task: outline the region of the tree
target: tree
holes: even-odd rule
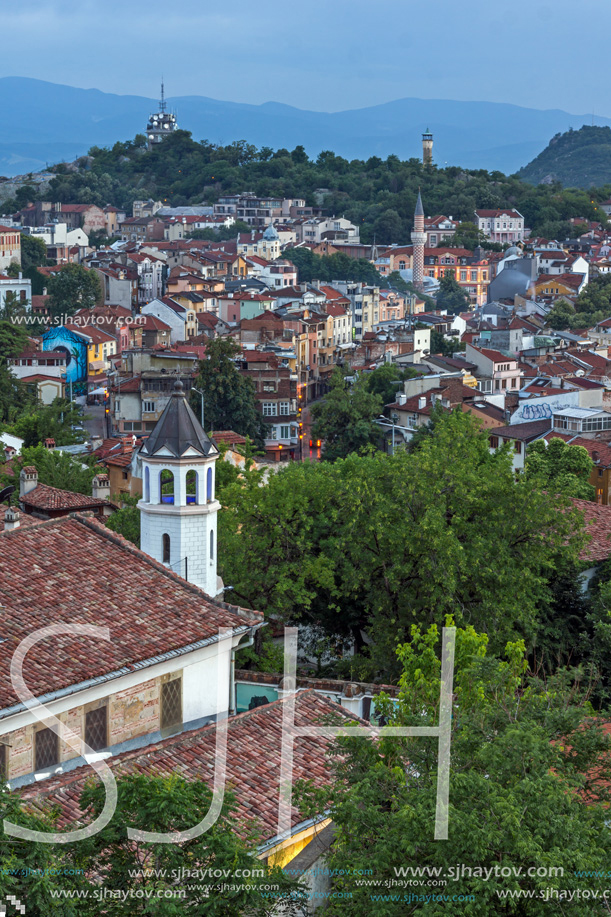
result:
[[[338,738],[330,758],[336,776],[330,789],[302,790],[302,812],[305,818],[325,805],[337,830],[328,863],[337,897],[329,897],[328,915],[345,914],[345,898],[349,896],[351,917],[409,917],[415,915],[513,914],[517,917],[547,917],[564,910],[567,893],[593,889],[570,913],[597,916],[604,886],[611,839],[607,826],[611,764],[609,740],[600,722],[595,721],[578,671],[562,672],[544,682],[527,671],[522,640],[507,644],[501,658],[490,653],[485,636],[469,626],[457,629],[450,741],[448,840],[436,841],[434,835],[440,756],[437,738],[387,736],[375,741],[359,737]],[[384,713],[389,725],[413,727],[438,726],[440,719],[441,666],[438,627],[412,628],[410,640],[396,649],[402,668],[398,700],[376,699],[376,712]],[[442,888],[412,888],[412,882],[397,880],[400,875],[445,877]],[[548,896],[550,887],[561,899]],[[357,877],[374,875],[365,883]]]
[[[82,457],[77,459],[67,453],[48,449],[41,445],[31,447],[25,447],[19,456],[15,457],[11,463],[11,473],[1,477],[3,486],[18,480],[21,469],[28,466],[34,466],[37,470],[39,483],[80,494],[91,495],[93,477],[99,472],[104,470],[101,466],[91,465],[83,467]]]
[[[66,400],[56,398],[51,404],[45,405],[32,399],[26,404],[25,409],[15,420],[10,429],[13,434],[22,438],[26,447],[35,446],[44,443],[45,439],[50,438],[54,439],[57,446],[64,445],[70,445],[80,441],[71,427],[80,421],[80,416],[74,403]]]
[[[106,524],[108,528],[124,537],[133,543],[138,547],[140,546],[140,512],[138,508],[139,497],[122,494],[114,498],[117,503],[121,503],[120,508],[106,519]]]
[[[457,314],[463,311],[468,311],[471,307],[470,299],[468,294],[459,284],[451,272],[446,271],[440,281],[439,288],[436,298],[437,308],[441,310],[445,310],[451,314]]]
[[[530,444],[527,449],[525,470],[527,477],[538,482],[539,486],[553,493],[557,493],[586,500],[593,500],[595,496],[595,488],[588,482],[594,466],[588,451],[583,447],[576,445],[569,445],[559,438],[552,438],[547,445],[544,440],[538,440]]]
[[[131,890],[130,909],[132,914],[170,917],[187,912],[218,917],[234,917],[243,913],[259,917],[274,914],[280,900],[288,915],[295,914],[299,902],[290,896],[299,886],[278,867],[267,866],[251,853],[258,837],[250,830],[242,840],[243,827],[235,821],[236,802],[232,792],[226,792],[219,818],[207,832],[182,844],[148,844],[127,838],[126,826],[151,832],[167,833],[187,830],[203,819],[210,810],[213,793],[202,780],[189,781],[177,774],[166,777],[131,774],[117,779],[117,806],[112,821],[99,833],[68,849],[64,858],[78,868],[84,866],[92,877],[103,876],[107,888]],[[106,789],[98,782],[87,785],[81,795],[80,805],[83,810],[90,808],[94,817],[99,816],[104,806]],[[104,900],[104,913],[111,917],[125,917],[125,900]],[[99,901],[89,900],[80,914],[89,917],[100,913]],[[264,894],[269,885],[278,887],[278,897]],[[184,897],[166,895],[171,891],[184,893]],[[234,881],[235,876],[249,876],[247,880]],[[146,874],[148,866],[155,870],[155,875]],[[225,889],[227,885],[235,886],[234,890]]]
[[[441,332],[431,329],[430,350],[431,354],[441,354],[445,356],[452,356],[454,352],[460,351],[464,351],[466,348],[465,342],[461,342],[456,339],[447,339]]]
[[[206,358],[200,362],[198,379],[195,387],[204,392],[206,425],[209,430],[230,430],[252,438],[258,446],[262,446],[265,435],[265,427],[256,406],[255,390],[251,379],[241,373],[236,363],[241,354],[240,346],[231,339],[218,339],[207,343]],[[198,414],[200,408],[200,396],[194,392],[191,397],[191,405]]]
[[[473,222],[467,221],[463,221],[458,226],[451,240],[448,244],[452,247],[466,249],[472,251],[478,246],[487,246],[488,240],[486,236]]]
[[[360,652],[347,660],[344,674],[353,679],[397,678],[395,646],[407,638],[412,624],[443,623],[445,614],[454,613],[460,626],[470,623],[489,634],[494,651],[520,636],[534,653],[542,637],[538,611],[553,599],[549,585],[559,566],[559,559],[576,562],[583,539],[583,521],[567,509],[570,501],[542,491],[523,474],[516,480],[507,450],[490,453],[487,436],[471,415],[457,411],[440,413],[417,451],[348,456],[333,463],[292,464],[271,477],[265,487],[246,486],[227,494],[219,523],[219,559],[224,580],[231,583],[241,604],[256,608],[283,621],[302,621],[322,626],[327,634],[351,638]]]
[[[570,328],[572,320],[575,316],[575,308],[567,301],[563,299],[558,299],[546,317],[546,325],[553,330],[566,330]]]
[[[8,359],[17,356],[26,349],[28,338],[27,327],[2,319],[0,323],[0,425],[12,421],[28,405],[36,401],[29,393],[25,385],[13,375],[8,366]]]
[[[21,266],[23,271],[33,268],[47,265],[47,250],[44,241],[38,237],[22,233],[21,236]]]
[[[101,285],[97,273],[93,270],[88,270],[77,264],[71,263],[62,267],[62,269],[49,278],[48,289],[49,296],[48,305],[49,311],[52,317],[57,318],[64,315],[71,315],[81,308],[93,308],[102,296]]]
[[[326,460],[332,461],[376,444],[380,437],[379,427],[372,421],[379,415],[383,405],[382,397],[369,391],[367,379],[360,375],[353,384],[349,383],[340,369],[336,367],[331,375],[329,392],[322,402],[314,404],[311,409],[311,414],[314,420],[312,431],[313,438],[324,440],[322,457]]]
[[[388,414],[386,406],[396,401],[397,394],[403,390],[403,381],[417,376],[417,371],[411,367],[400,369],[396,364],[386,363],[364,376],[364,386],[369,393],[380,397],[384,412]]]

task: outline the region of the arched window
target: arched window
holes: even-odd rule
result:
[[[162,536],[162,553],[163,563],[170,563],[170,537],[166,532]]]
[[[194,504],[198,502],[198,473],[192,469],[187,472],[186,479],[186,504]]]
[[[207,473],[207,501],[210,502],[213,498],[213,475],[212,468],[208,468]]]
[[[210,531],[210,560],[212,561],[214,558],[214,531]]]
[[[150,502],[150,470],[148,466],[145,468],[144,491],[144,502]]]
[[[402,261],[399,262],[399,266],[400,270],[402,270],[406,269],[406,262],[402,260]]]
[[[166,468],[160,472],[160,502],[166,504],[174,504],[174,474]]]

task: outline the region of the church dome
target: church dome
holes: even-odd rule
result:
[[[263,234],[263,239],[267,241],[279,241],[279,235],[274,226],[270,225],[266,229]]]

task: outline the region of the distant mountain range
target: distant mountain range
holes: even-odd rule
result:
[[[385,157],[393,153],[404,159],[421,156],[421,133],[428,128],[434,133],[434,161],[440,165],[455,165],[513,173],[535,156],[554,134],[582,126],[591,116],[575,115],[559,110],[538,110],[502,103],[431,100],[408,98],[366,108],[330,113],[303,110],[275,102],[253,105],[220,101],[200,96],[168,98],[168,106],[176,112],[179,126],[192,132],[194,139],[222,143],[243,139],[258,146],[293,148],[301,143],[312,156],[327,148],[347,158]],[[28,78],[0,77],[0,96],[5,114],[5,131],[0,143],[0,173],[9,176],[44,169],[45,165],[76,158],[93,145],[106,146],[144,132],[148,116],[158,108],[156,100],[138,96],[105,93],[94,89],[86,90]],[[611,119],[598,119],[599,123],[611,126]]]
[[[544,182],[560,181],[563,185],[583,188],[598,187],[611,183],[611,131],[610,127],[584,126],[578,130],[571,130],[553,137],[545,149],[517,174],[524,180],[533,184]]]

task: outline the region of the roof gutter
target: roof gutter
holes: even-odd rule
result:
[[[118,678],[169,660],[179,658],[197,650],[214,644],[219,641],[219,634],[192,643],[178,649],[169,651],[129,665],[114,671],[37,697],[37,702],[43,704],[52,702],[75,694],[92,687],[107,683]],[[0,720],[29,709],[29,704],[20,703],[0,710]],[[242,636],[261,626],[261,624],[249,625],[243,625],[233,630],[233,636]]]

